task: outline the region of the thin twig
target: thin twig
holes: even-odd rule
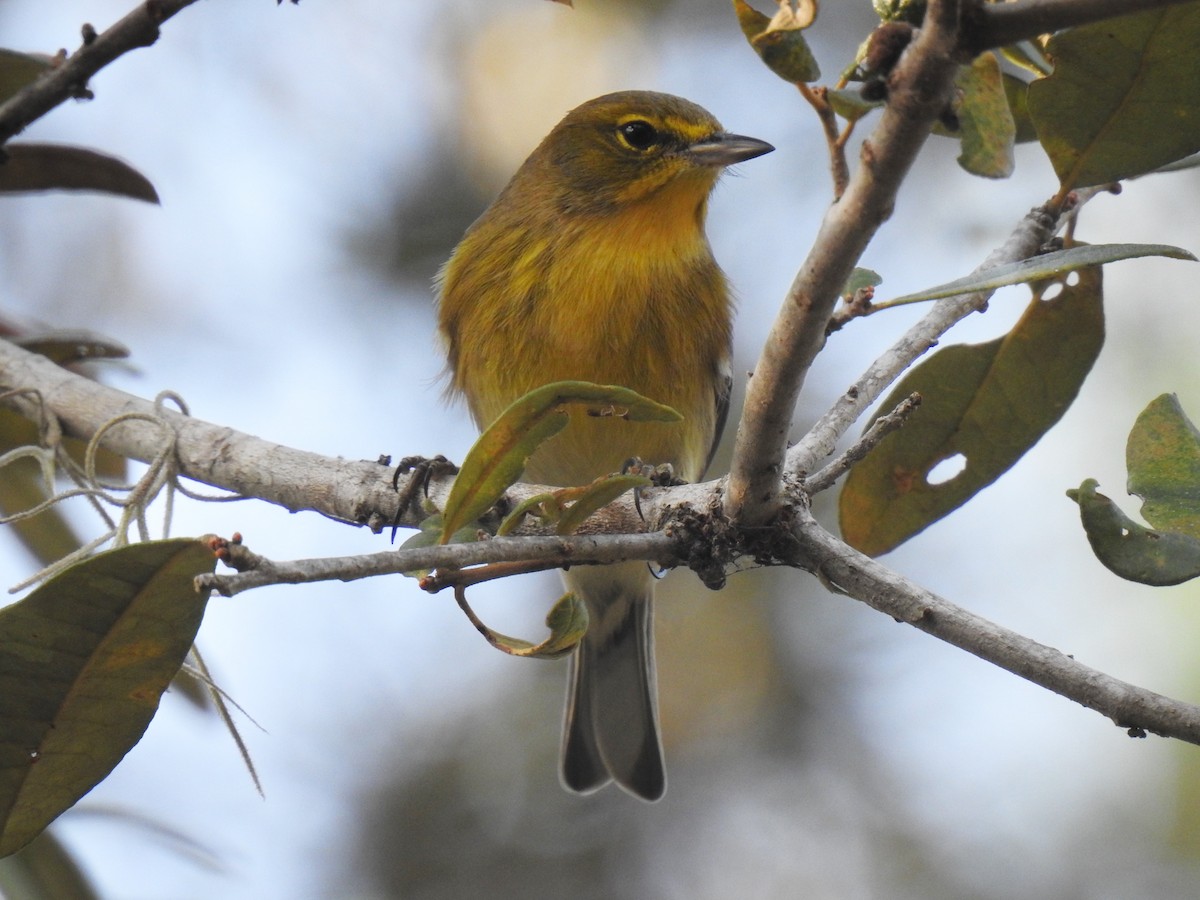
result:
[[[850,177],[849,169],[845,154],[845,144],[849,134],[850,125],[845,134],[839,133],[837,117],[827,97],[827,89],[821,87],[811,88],[806,84],[798,82],[796,86],[804,98],[816,112],[824,133],[830,157],[830,165],[834,200],[839,199],[844,193]]]
[[[530,574],[564,567],[561,560],[525,560],[521,561],[500,562],[490,563],[464,570],[458,569],[439,568],[420,580],[420,588],[429,593],[437,593],[449,587],[463,589],[487,582],[525,574]]]
[[[921,395],[913,392],[891,411],[875,420],[865,433],[853,445],[805,482],[806,491],[811,496],[829,488],[846,472],[875,448],[886,436],[899,429],[921,402]]]
[[[38,79],[15,94],[0,106],[0,143],[6,142],[34,121],[70,98],[90,97],[86,90],[89,79],[102,68],[131,50],[152,45],[159,37],[159,25],[197,0],[146,0],[101,34],[96,35],[90,26],[84,26],[84,43],[63,62],[42,74]]]
[[[968,315],[985,307],[991,292],[949,297],[936,301],[930,311],[904,334],[891,348],[878,358],[811,428],[805,436],[787,454],[786,471],[794,475],[810,471],[834,450],[838,440],[895,379],[932,346],[949,328]],[[1058,228],[1058,219],[1039,206],[1025,216],[1003,244],[991,253],[975,271],[979,273],[1008,262],[1013,262],[1033,256],[1053,235]]]
[[[552,563],[550,568],[648,559],[663,566],[679,563],[677,539],[663,532],[645,534],[496,538],[478,542],[413,548],[349,557],[320,558],[278,562],[255,556],[249,568],[236,574],[210,574],[196,578],[197,588],[231,596],[246,590],[276,584],[295,584],[325,581],[351,581],[374,576],[446,568],[461,568],[488,563],[537,560]],[[231,562],[238,564],[237,556],[249,551],[231,548]]]

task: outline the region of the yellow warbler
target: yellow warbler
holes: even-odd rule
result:
[[[525,480],[551,485],[580,485],[617,470],[633,456],[652,464],[670,463],[683,479],[701,478],[725,419],[730,387],[731,300],[725,277],[714,260],[704,230],[707,201],[723,167],[772,151],[771,144],[726,132],[711,114],[687,100],[655,92],[631,91],[604,95],[572,110],[535,149],[494,202],[469,229],[440,274],[439,323],[447,348],[453,390],[464,395],[474,420],[482,429],[518,397],[553,380],[581,380],[625,386],[676,409],[685,417],[675,424],[637,423],[574,412],[568,426],[529,459]],[[601,567],[577,567],[564,575],[568,587],[587,604],[592,624],[573,656],[563,741],[562,780],[572,790],[589,793],[613,780],[636,796],[656,801],[666,790],[658,721],[652,638],[652,577],[647,565],[637,562]]]

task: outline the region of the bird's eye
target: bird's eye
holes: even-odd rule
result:
[[[649,149],[657,143],[659,136],[657,131],[650,123],[643,120],[631,120],[620,125],[617,130],[620,140],[632,149],[642,151]]]

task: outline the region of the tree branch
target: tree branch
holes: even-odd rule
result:
[[[1017,0],[1004,3],[975,2],[965,17],[961,46],[965,58],[970,59],[982,52],[1064,29],[1131,14],[1183,4],[1192,0]]]
[[[491,538],[475,542],[392,550],[379,553],[348,557],[320,558],[276,562],[253,554],[240,545],[229,547],[229,564],[240,570],[235,574],[210,574],[197,577],[197,587],[212,589],[225,596],[232,596],[243,591],[276,584],[296,584],[335,580],[345,582],[381,575],[399,574],[445,567],[457,569],[484,564],[539,559],[561,567],[645,560],[668,566],[678,563],[678,540],[664,531],[645,534]]]
[[[807,517],[799,520],[793,532],[797,543],[796,559],[849,595],[890,616],[1102,714],[1134,736],[1143,736],[1146,731],[1200,745],[1200,708],[1130,684],[1088,667],[1062,652],[1025,637],[966,610],[914,584],[878,562],[850,548]]]
[[[89,26],[84,26],[84,43],[67,60],[42,74],[36,81],[19,91],[0,106],[0,143],[5,142],[22,131],[31,123],[68,99],[91,96],[85,92],[89,79],[102,68],[131,50],[152,45],[159,37],[159,25],[197,0],[147,0],[98,36]]]
[[[56,418],[66,433],[87,440],[111,420],[129,413],[163,421],[177,433],[177,461],[180,474],[199,482],[279,505],[291,511],[313,510],[340,521],[379,528],[389,525],[398,512],[397,493],[391,486],[391,469],[376,462],[348,461],[297,450],[168,410],[156,409],[154,403],[91,380],[59,366],[49,360],[0,339],[0,390],[18,386],[38,392],[41,410],[31,400],[22,401],[23,413],[37,422],[42,411]],[[154,459],[163,443],[158,424],[135,420],[121,423],[106,431],[102,446],[120,455],[145,462]],[[416,525],[422,516],[407,510],[400,523]],[[449,486],[442,480],[429,487],[435,495]]]
[[[436,476],[423,486],[423,472],[409,473],[392,486],[393,467],[378,461],[354,461],[298,450],[170,410],[65,369],[45,358],[0,339],[0,392],[20,388],[20,394],[6,402],[34,422],[52,416],[64,433],[87,440],[104,428],[101,445],[116,454],[147,463],[162,454],[162,425],[174,430],[177,472],[183,477],[246,497],[267,501],[294,512],[314,511],[335,520],[379,531],[393,525],[416,528],[430,513],[417,503],[401,511],[399,500],[412,488],[435,509],[443,508],[454,479]],[[674,510],[684,506],[707,509],[719,482],[643,490],[640,510],[629,495],[601,510],[586,522],[580,533],[639,534],[657,529]],[[512,505],[555,488],[524,483],[510,488],[506,496]],[[523,535],[544,533],[534,524],[517,529]],[[122,416],[136,416],[107,428],[107,424]]]
[[[860,164],[841,199],[827,211],[815,244],[798,273],[770,333],[748,387],[744,413],[738,427],[725,511],[732,520],[755,525],[771,518],[780,507],[784,455],[793,412],[808,369],[824,343],[825,327],[851,270],[882,223],[890,217],[899,188],[939,114],[944,110],[958,67],[954,53],[959,38],[957,26],[958,0],[929,0],[925,24],[889,79],[889,100],[878,125],[862,148]]]
[[[909,417],[919,406],[922,399],[920,393],[912,393],[892,410],[876,419],[865,433],[848,449],[805,482],[805,488],[810,496],[830,488],[844,474],[867,455],[887,436],[902,427]]]
[[[869,367],[817,422],[787,455],[785,470],[795,476],[810,472],[835,449],[837,441],[907,368],[937,342],[946,331],[969,314],[985,308],[992,292],[947,297],[935,302],[930,311]],[[991,253],[974,271],[978,273],[1003,264],[1027,259],[1037,253],[1056,232],[1060,220],[1045,207],[1037,207],[1025,216],[1003,244]]]

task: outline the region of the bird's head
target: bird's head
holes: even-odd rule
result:
[[[531,156],[522,175],[531,179],[543,179],[554,188],[560,203],[565,199],[576,210],[598,211],[625,206],[651,197],[669,185],[693,192],[702,203],[724,167],[768,153],[775,148],[763,141],[725,132],[718,121],[702,107],[676,96],[646,91],[626,91],[600,96],[572,110],[549,134]]]

